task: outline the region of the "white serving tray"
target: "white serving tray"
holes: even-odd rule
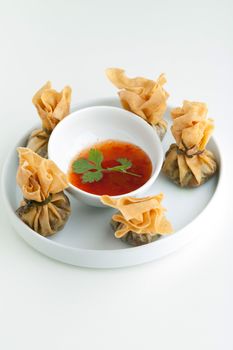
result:
[[[19,205],[22,195],[16,184],[15,178],[18,162],[16,147],[24,146],[29,133],[28,133],[13,146],[5,162],[2,175],[2,187],[5,206],[11,223],[19,235],[30,245],[35,249],[47,256],[65,263],[83,267],[102,268],[115,268],[136,265],[166,256],[184,245],[199,233],[190,229],[190,225],[204,210],[211,202],[219,188],[221,177],[221,159],[220,152],[215,140],[211,138],[207,148],[215,153],[219,166],[219,174],[210,179],[206,184],[194,189],[181,189],[160,174],[148,194],[156,194],[163,192],[165,196],[162,204],[167,210],[167,217],[174,227],[175,233],[162,238],[152,243],[137,247],[131,247],[115,238],[109,223],[114,210],[89,207],[71,198],[72,212],[71,217],[63,230],[48,238],[43,237],[32,230],[18,218],[15,212]],[[118,99],[110,97],[90,100],[80,104],[74,110],[96,105],[120,106]],[[164,138],[163,147],[165,152],[174,140],[169,130]],[[168,110],[165,118],[171,123]]]

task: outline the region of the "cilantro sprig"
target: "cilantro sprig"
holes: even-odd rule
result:
[[[78,174],[82,174],[82,183],[91,183],[100,181],[103,177],[103,172],[119,172],[139,177],[142,176],[129,171],[128,171],[132,166],[132,162],[126,158],[118,158],[117,161],[120,164],[113,167],[105,168],[102,167],[102,163],[104,158],[102,152],[93,148],[89,150],[88,159],[82,158],[77,160],[72,164],[72,168],[73,172]]]

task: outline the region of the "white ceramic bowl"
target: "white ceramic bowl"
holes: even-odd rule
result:
[[[99,142],[112,139],[115,140],[125,141],[136,145],[143,149],[149,156],[152,162],[153,168],[151,177],[143,186],[127,194],[113,197],[117,198],[129,195],[132,196],[140,196],[151,187],[158,175],[161,169],[163,161],[163,152],[160,140],[155,131],[150,125],[141,118],[132,113],[120,108],[107,106],[96,106],[86,108],[72,113],[60,122],[51,134],[48,147],[48,152],[49,158],[53,160],[63,172],[67,173],[69,169],[72,159],[81,151],[85,148]],[[70,182],[68,190],[75,198],[89,205],[101,207],[103,206],[100,200],[100,196],[88,193],[74,186]]]

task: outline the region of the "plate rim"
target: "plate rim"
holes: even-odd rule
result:
[[[59,249],[64,249],[77,254],[88,254],[86,255],[95,254],[100,256],[107,255],[118,255],[123,253],[144,252],[145,256],[147,251],[160,249],[161,243],[163,246],[165,240],[170,242],[180,236],[183,235],[189,226],[198,220],[213,203],[216,199],[216,197],[219,193],[220,186],[221,188],[223,167],[223,159],[218,143],[213,136],[211,138],[215,144],[219,154],[218,171],[218,179],[214,193],[205,207],[195,218],[179,230],[161,240],[156,241],[146,245],[116,249],[90,249],[68,246],[58,242],[49,239],[37,233],[21,221],[14,212],[7,194],[6,181],[7,171],[14,152],[20,143],[27,137],[30,130],[34,130],[36,128],[31,128],[19,139],[14,144],[8,152],[5,160],[3,163],[1,181],[1,188],[3,196],[3,203],[9,218],[12,218],[11,223],[15,230],[28,244],[41,253],[49,257],[72,265],[98,268],[99,267],[103,268],[124,267],[133,265],[137,265],[137,262],[125,264],[118,264],[115,266],[117,264],[110,264],[111,266],[96,266],[96,264],[91,265],[71,263],[58,258],[54,258],[54,257],[45,253],[27,241],[27,240],[16,227],[20,225],[23,231],[27,232],[27,235],[31,235],[31,239],[38,241],[50,247],[56,247]],[[77,104],[72,105],[71,112],[74,112],[75,110],[84,108],[88,104],[95,105],[92,103],[98,103],[101,101],[108,101],[106,100],[116,101],[118,97],[110,96],[112,97],[107,96],[93,99],[85,99]],[[161,255],[161,257],[169,254],[172,252],[177,250],[190,241],[192,237],[188,237],[185,241],[177,247],[173,249],[169,252]],[[138,262],[139,264],[160,258],[160,257],[153,256],[155,258],[143,259],[143,262]],[[170,104],[167,108],[171,108]],[[198,236],[197,232],[194,236]],[[102,105],[106,105],[106,103]]]

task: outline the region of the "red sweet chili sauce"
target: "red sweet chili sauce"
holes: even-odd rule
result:
[[[148,155],[139,147],[133,144],[115,140],[108,140],[103,142],[97,143],[88,148],[85,149],[78,154],[72,161],[69,173],[69,180],[72,184],[80,189],[93,194],[100,195],[108,195],[113,196],[128,193],[137,189],[147,182],[151,176],[152,172],[152,163]],[[82,174],[77,174],[73,172],[72,167],[73,162],[79,159],[83,158],[87,159],[91,148],[97,149],[102,152],[104,158],[102,164],[103,168],[113,167],[119,165],[118,158],[126,158],[132,162],[132,167],[127,170],[141,176],[138,177],[123,173],[117,172],[104,172],[103,177],[100,181],[91,183],[82,183]]]

